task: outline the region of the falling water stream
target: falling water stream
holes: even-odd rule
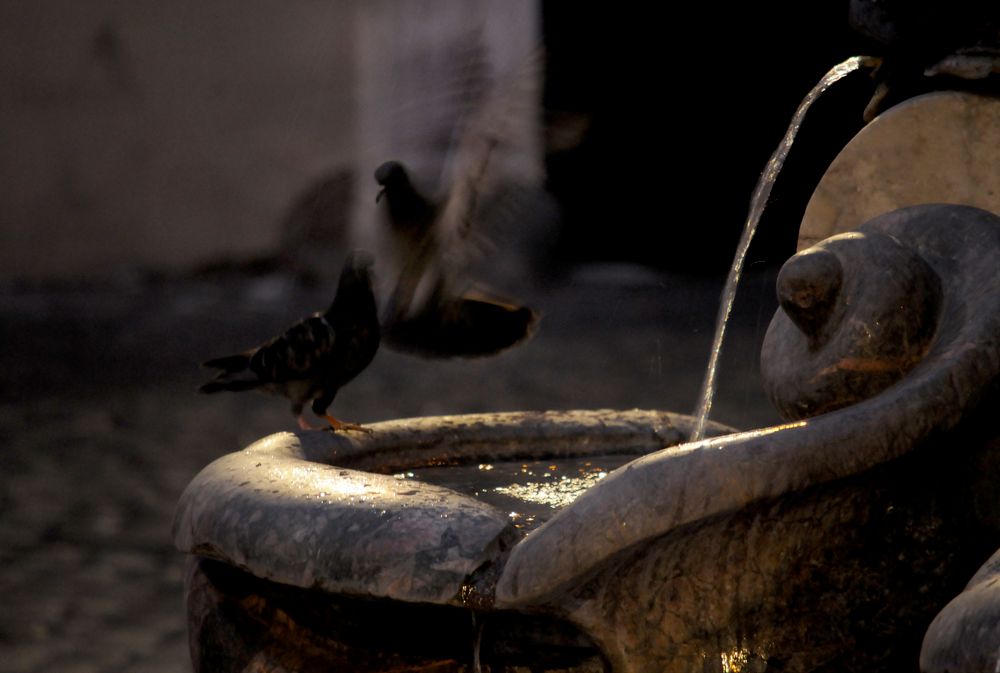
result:
[[[830,69],[805,97],[798,107],[783,138],[767,163],[753,192],[746,222],[723,291],[708,365],[698,399],[698,406],[695,412],[696,423],[689,441],[696,441],[703,438],[714,396],[718,364],[726,327],[733,305],[746,254],[777,176],[792,145],[806,113],[817,98],[833,84],[847,75],[862,68],[874,68],[882,61],[878,57],[854,56]]]

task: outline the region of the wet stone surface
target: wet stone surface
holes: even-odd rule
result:
[[[0,468],[0,587],[6,608],[0,613],[0,662],[10,673],[39,673],[43,671],[161,673],[189,670],[182,583],[186,559],[173,548],[170,523],[182,488],[209,462],[273,432],[295,428],[285,401],[256,394],[200,396],[193,392],[205,376],[196,363],[258,342],[328,301],[327,292],[297,287],[288,278],[165,281],[54,288],[0,287]],[[331,409],[338,417],[359,422],[423,415],[524,409],[659,408],[691,412],[707,355],[721,282],[645,275],[632,282],[574,283],[531,298],[544,316],[535,340],[493,360],[427,362],[383,351],[370,368],[341,392]],[[757,380],[757,351],[774,306],[772,280],[762,276],[748,278],[724,359],[716,419],[742,428],[776,422]]]

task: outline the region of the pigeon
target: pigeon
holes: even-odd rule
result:
[[[429,357],[476,357],[496,354],[533,336],[539,313],[489,288],[483,284],[522,284],[529,273],[525,266],[537,247],[522,245],[554,231],[553,202],[544,195],[541,163],[535,155],[541,143],[540,99],[545,53],[538,45],[507,61],[490,48],[484,27],[468,31],[435,48],[429,60],[410,60],[395,66],[391,76],[398,79],[397,96],[404,103],[395,119],[386,124],[382,153],[397,155],[374,170],[377,189],[376,237],[385,245],[379,250],[379,261],[392,271],[383,276],[387,289],[381,293],[383,344],[396,351]]]
[[[398,351],[434,358],[487,356],[496,354],[525,340],[533,334],[538,318],[536,310],[504,299],[474,286],[466,277],[465,267],[473,254],[471,237],[475,233],[471,219],[476,209],[476,175],[467,176],[442,203],[434,203],[415,188],[405,167],[399,161],[388,161],[378,167],[374,177],[380,188],[375,202],[385,201],[385,214],[390,237],[402,263],[383,318],[383,329],[386,345]]]
[[[371,255],[357,251],[348,256],[341,273],[335,298],[326,312],[314,314],[289,327],[283,333],[248,351],[207,361],[203,366],[220,370],[215,378],[201,386],[200,392],[256,390],[289,398],[300,429],[316,429],[303,417],[303,407],[307,401],[316,415],[325,418],[332,430],[369,430],[357,424],[343,422],[326,413],[340,388],[364,370],[373,359],[379,347],[381,331],[373,288]]]

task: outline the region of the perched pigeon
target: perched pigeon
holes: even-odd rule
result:
[[[469,238],[474,232],[471,222],[477,193],[473,176],[455,187],[450,197],[440,204],[435,204],[416,190],[401,162],[388,161],[376,169],[375,178],[381,188],[376,200],[385,202],[387,226],[401,262],[399,273],[383,316],[383,328],[386,344],[396,350],[431,357],[475,357],[495,354],[531,336],[538,317],[534,310],[502,300],[472,286],[465,269],[473,243]]]
[[[366,253],[356,252],[349,256],[342,270],[335,298],[326,313],[317,313],[289,327],[284,333],[249,351],[207,361],[204,366],[221,370],[216,377],[199,388],[203,392],[256,390],[286,397],[292,402],[292,409],[301,428],[308,429],[312,427],[303,416],[303,406],[310,401],[314,414],[326,418],[332,429],[367,430],[361,426],[340,421],[325,413],[339,389],[366,368],[376,354],[380,341],[380,328],[371,275],[372,257]]]

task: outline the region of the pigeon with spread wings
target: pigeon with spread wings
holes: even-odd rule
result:
[[[201,392],[256,390],[289,398],[300,428],[312,428],[303,415],[304,404],[310,402],[313,413],[326,419],[334,430],[344,429],[367,430],[360,425],[342,422],[326,413],[339,389],[365,369],[376,355],[380,341],[380,328],[371,275],[372,257],[356,251],[349,256],[343,268],[334,300],[325,313],[317,313],[291,326],[281,334],[248,351],[207,361],[204,366],[220,370],[215,378],[201,386]]]
[[[523,66],[491,87],[478,87],[487,91],[457,126],[444,160],[441,181],[445,194],[434,200],[416,187],[407,168],[400,161],[386,161],[374,173],[379,189],[377,199],[399,269],[383,313],[383,329],[386,344],[394,349],[432,357],[493,355],[530,337],[539,317],[533,309],[501,298],[474,285],[468,267],[488,249],[489,230],[497,228],[498,218],[523,216],[515,199],[494,199],[497,177],[495,167],[499,155],[517,140],[510,137],[518,128],[513,122],[521,116],[524,107],[533,105],[541,70],[541,53],[535,53]]]

